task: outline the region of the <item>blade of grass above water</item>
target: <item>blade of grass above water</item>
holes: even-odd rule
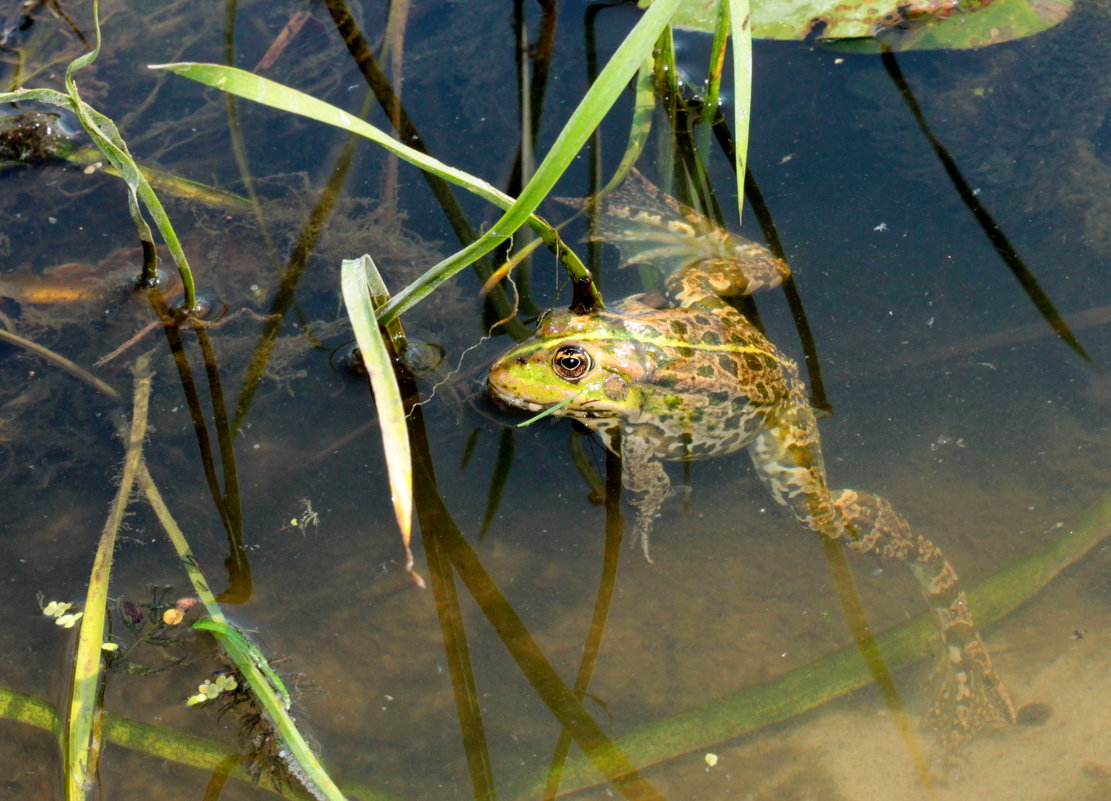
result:
[[[623,41],[571,115],[552,148],[516,201],[511,202],[502,217],[478,240],[434,266],[400,292],[378,312],[380,321],[384,323],[411,307],[456,273],[510,238],[521,225],[529,221],[546,240],[554,234],[548,225],[535,226],[533,212],[548,194],[636,72],[672,16],[680,0],[657,0]],[[371,125],[359,124],[343,111],[291,90],[244,72],[214,65],[178,63],[157,66],[268,105],[284,107],[283,103],[297,99],[296,112],[332,123],[362,134],[423,169],[435,169],[438,175],[478,194],[504,208],[507,197],[486,183],[399,144]]]
[[[465,189],[500,208],[506,209],[512,206],[514,199],[482,179],[446,164],[425,153],[407,146],[375,126],[337,107],[287,86],[243,70],[218,64],[182,62],[149,66],[153,69],[165,69],[200,83],[267,106],[306,117],[364,137],[417,167]],[[540,217],[530,216],[528,222],[547,244],[571,257],[565,262],[574,277],[589,277],[586,269],[561,242],[555,229]],[[407,310],[407,306],[393,313],[390,318]]]
[[[391,497],[405,552],[406,569],[414,580],[423,587],[424,581],[414,569],[414,558],[410,547],[413,500],[411,456],[404,409],[389,353],[381,334],[375,309],[370,296],[371,285],[384,289],[384,284],[370,256],[365,255],[360,259],[343,261],[341,269],[342,293],[362,359],[367,369],[374,395],[391,489]]]
[[[177,266],[184,288],[186,311],[192,311],[196,305],[195,285],[187,259],[171,223],[158,197],[134,160],[113,121],[83,101],[79,94],[72,75],[93,62],[99,54],[101,46],[101,34],[98,10],[98,0],[93,1],[93,13],[96,36],[96,46],[92,51],[72,60],[65,73],[66,94],[50,89],[28,89],[0,94],[0,103],[35,101],[67,108],[75,114],[89,137],[117,171],[128,187],[128,207],[144,250],[144,280],[150,283],[156,278],[157,255],[152,233],[140,209],[140,201],[153,219]]]

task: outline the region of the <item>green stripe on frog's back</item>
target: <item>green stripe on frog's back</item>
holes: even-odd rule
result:
[[[689,341],[656,333],[630,334],[624,336],[602,331],[576,333],[534,341],[527,340],[504,357],[527,356],[542,350],[554,350],[564,343],[589,342],[627,342],[631,341],[665,350],[673,350],[681,357],[688,358],[695,352],[713,352],[731,354],[752,354],[759,357],[768,357],[777,364],[781,357],[772,349],[754,344],[743,344],[715,341]]]

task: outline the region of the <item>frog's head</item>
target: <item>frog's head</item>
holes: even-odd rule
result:
[[[512,348],[495,361],[490,369],[487,383],[490,396],[497,402],[535,412],[560,406],[553,414],[576,417],[589,424],[592,419],[628,418],[637,415],[641,405],[640,387],[649,368],[644,350],[630,335],[620,317],[604,312],[578,314],[568,311],[554,311],[542,317],[534,334]]]

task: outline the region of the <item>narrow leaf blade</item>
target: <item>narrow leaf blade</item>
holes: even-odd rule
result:
[[[343,261],[341,271],[342,292],[361,356],[368,372],[376,404],[391,490],[391,497],[406,556],[406,569],[421,587],[425,583],[413,568],[414,560],[410,547],[413,500],[411,455],[404,409],[389,353],[382,335],[368,289],[372,275],[378,275],[371,256],[365,255],[361,259]]]

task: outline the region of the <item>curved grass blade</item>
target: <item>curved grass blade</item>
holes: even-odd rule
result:
[[[638,69],[672,16],[680,0],[657,0],[628,34],[571,115],[553,146],[517,199],[505,207],[506,196],[488,184],[401,145],[374,127],[355,120],[345,112],[297,92],[297,112],[342,123],[344,128],[362,134],[423,169],[436,168],[437,174],[472,191],[506,209],[502,217],[478,240],[434,266],[392,298],[379,312],[380,321],[387,322],[414,305],[456,273],[508,240],[522,224],[529,223],[545,241],[554,235],[550,225],[535,226],[533,213],[551,190]],[[157,66],[265,104],[283,108],[293,96],[288,89],[245,72],[218,66],[182,63]],[[583,266],[581,276],[588,276]]]
[[[332,801],[346,801],[345,797],[330,777],[289,716],[290,698],[287,690],[260,650],[232,625],[201,617],[192,627],[212,634],[245,681],[249,684],[255,697],[276,729],[283,745],[289,752],[288,768],[316,798]]]
[[[255,102],[312,119],[364,137],[417,167],[471,192],[500,208],[509,209],[515,200],[487,182],[462,170],[452,167],[425,153],[403,144],[372,124],[330,104],[276,82],[243,70],[218,64],[181,62],[169,64],[151,65],[151,69],[165,69],[200,83]],[[589,273],[572,251],[563,244],[554,228],[540,217],[529,215],[526,221],[547,245],[556,251],[573,278],[589,278]],[[416,300],[396,309],[383,316],[383,323],[400,314],[415,304]]]
[[[50,362],[101,392],[114,401],[121,400],[119,393],[113,388],[79,365],[64,357],[32,341],[4,329],[0,327],[0,339],[25,349]]]
[[[93,62],[100,52],[101,38],[98,11],[98,0],[94,0],[93,11],[96,35],[96,45],[94,49],[71,62],[65,73],[66,93],[48,89],[21,90],[0,94],[0,103],[33,101],[42,102],[67,108],[75,114],[96,147],[101,151],[128,186],[128,207],[144,250],[144,280],[152,281],[156,276],[157,255],[151,231],[139,208],[140,200],[154,220],[177,266],[184,288],[186,310],[192,310],[196,304],[196,292],[193,277],[184,252],[166,213],[153,189],[134,160],[113,121],[83,101],[79,94],[72,74]]]
[[[388,349],[383,339],[370,293],[373,288],[384,289],[384,285],[370,256],[365,254],[361,259],[343,261],[341,269],[342,292],[362,359],[367,368],[377,409],[391,489],[391,497],[405,552],[407,571],[420,586],[424,586],[423,580],[414,569],[414,560],[410,546],[412,513],[412,468],[408,432],[401,398]]]
[[[122,476],[105,524],[94,561],[80,625],[64,732],[65,794],[67,801],[84,801],[94,775],[100,747],[99,724],[101,675],[108,588],[117,536],[141,460],[142,446],[147,431],[147,412],[151,387],[150,354],[143,354],[136,363],[133,412]]]

